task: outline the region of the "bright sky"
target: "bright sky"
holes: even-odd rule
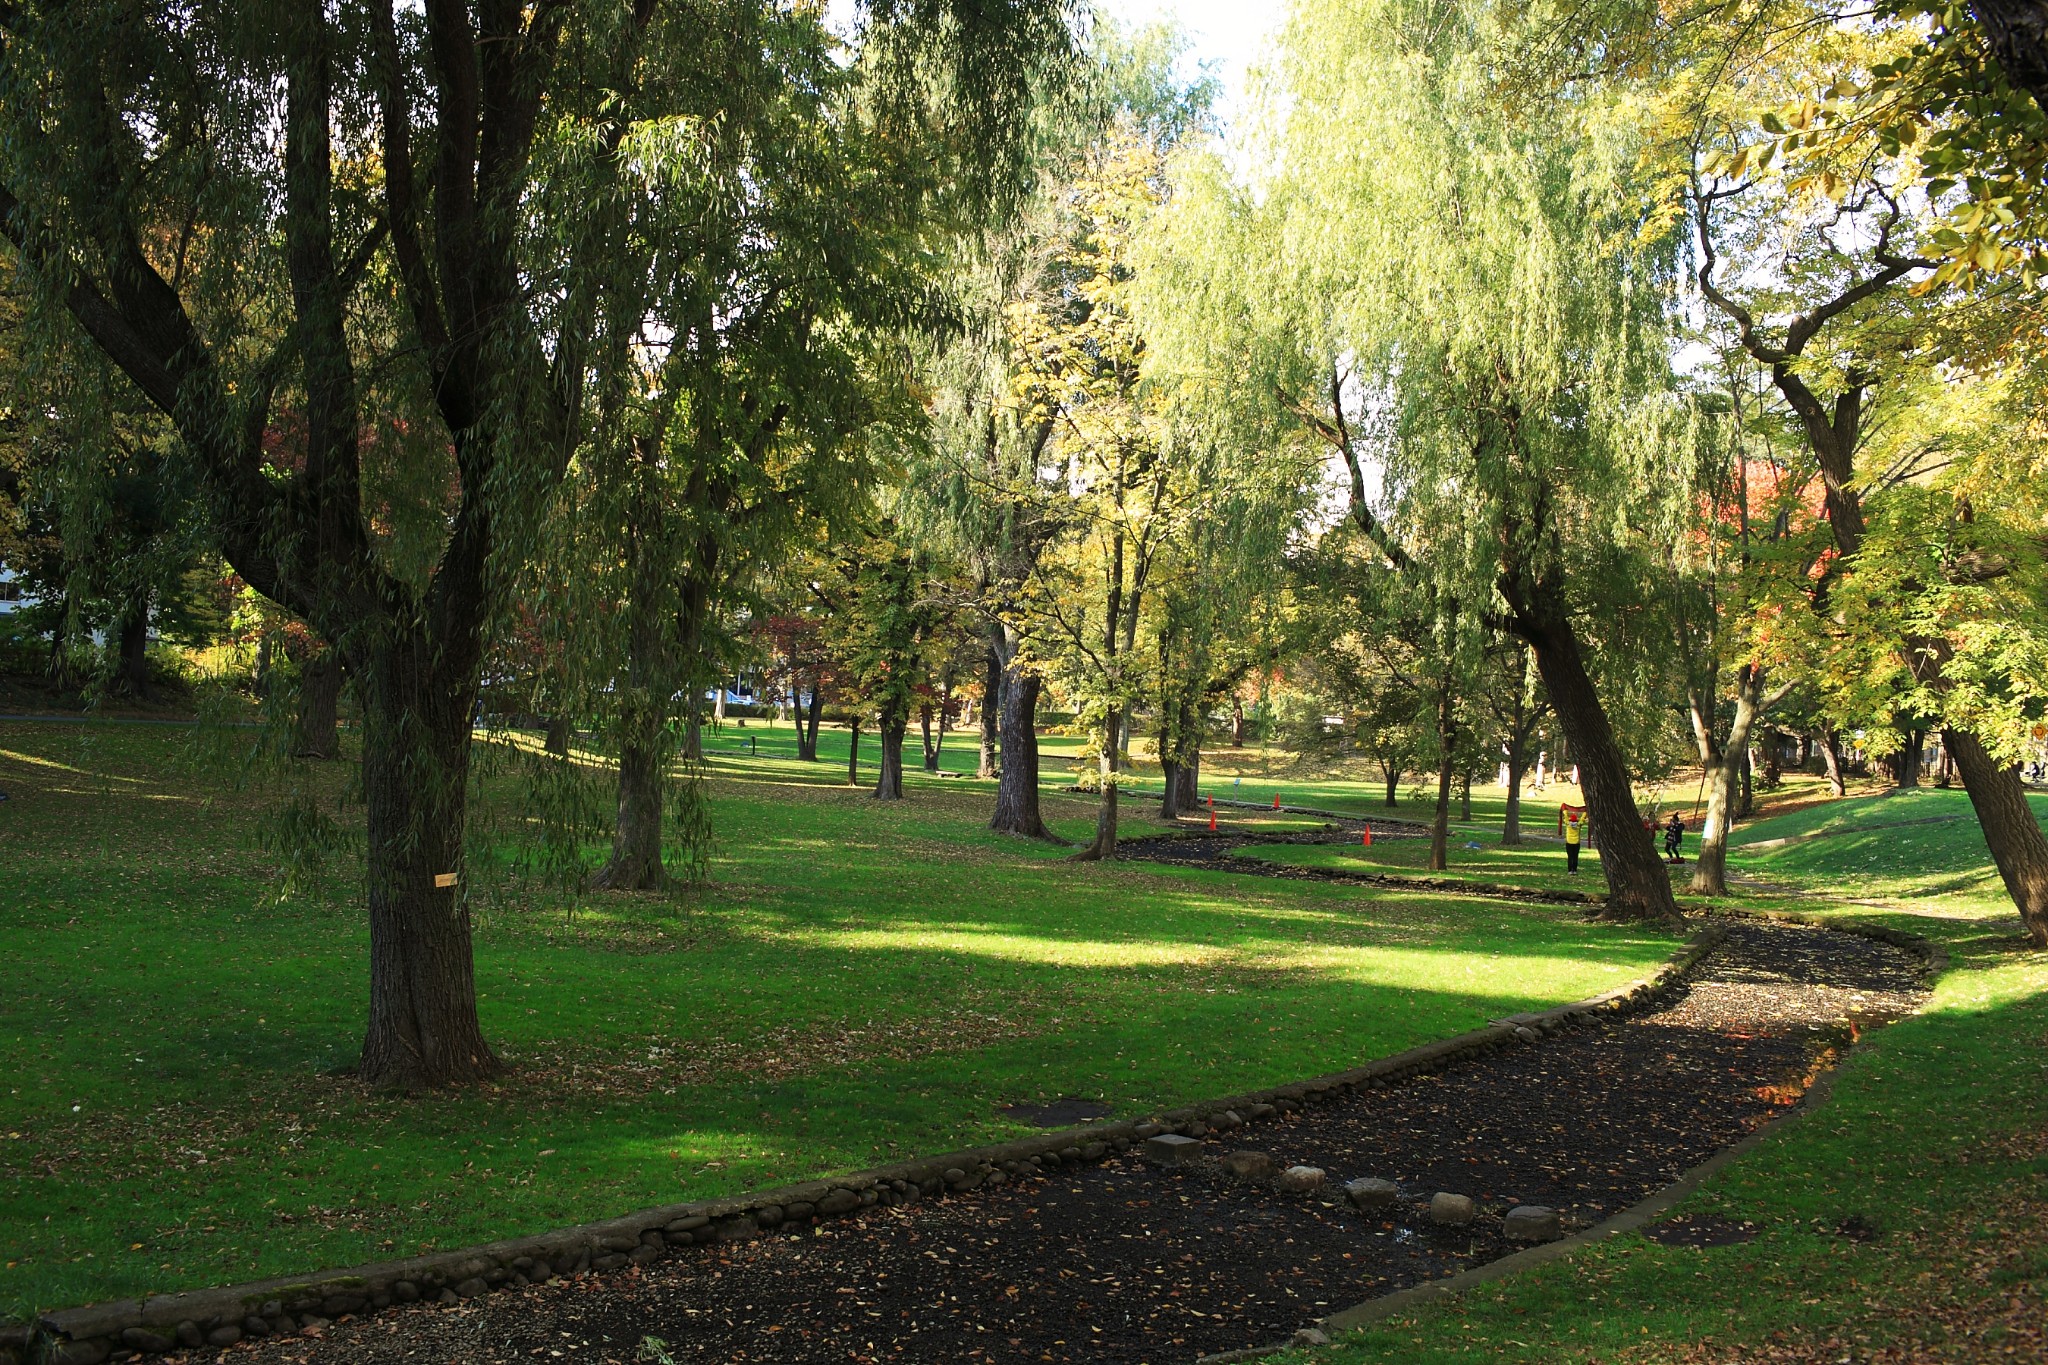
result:
[[[1176,20],[1190,42],[1189,58],[1196,63],[1214,62],[1216,74],[1224,87],[1219,111],[1227,119],[1241,107],[1247,68],[1258,55],[1262,42],[1280,27],[1289,0],[1096,0],[1104,12],[1129,28],[1162,19]],[[827,0],[827,21],[844,30],[854,14],[854,0]]]
[[[1097,0],[1104,11],[1128,27],[1163,19],[1176,20],[1190,41],[1189,57],[1198,62],[1216,62],[1216,73],[1224,87],[1221,111],[1227,119],[1241,107],[1246,70],[1259,55],[1262,43],[1279,28],[1287,8],[1287,0]]]

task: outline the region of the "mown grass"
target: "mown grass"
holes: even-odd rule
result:
[[[1897,827],[1896,820],[1968,815],[1963,794],[1921,790],[1797,811],[1742,830],[1738,841],[1749,845],[1820,829],[1861,832],[1754,850],[1741,863],[1782,883],[1805,882],[1874,901],[1851,905],[1805,897],[1750,897],[1751,904],[1902,928],[1943,942],[1954,959],[1923,1013],[1871,1035],[1849,1059],[1827,1104],[1728,1168],[1675,1210],[1755,1223],[1755,1240],[1706,1250],[1666,1245],[1632,1234],[1580,1249],[1567,1258],[1345,1336],[1333,1347],[1273,1357],[1316,1365],[1500,1361],[1559,1362],[1857,1361],[1872,1359],[1973,1361],[2048,1357],[2048,1197],[2048,1148],[2048,956],[2027,946],[2011,908],[1984,893],[1990,871],[1974,821]]]
[[[1085,1095],[1127,1114],[1327,1071],[1639,975],[1671,951],[1668,938],[1588,923],[1566,909],[1274,881],[1154,866],[1065,864],[1061,850],[986,833],[987,784],[911,774],[909,802],[879,806],[843,783],[843,768],[773,755],[770,730],[756,755],[727,754],[736,726],[712,742],[710,795],[720,838],[709,890],[674,897],[568,896],[520,875],[502,847],[478,848],[468,872],[483,1026],[511,1068],[502,1084],[413,1097],[369,1094],[341,1074],[357,1047],[365,1001],[365,927],[346,862],[282,901],[261,838],[289,787],[355,821],[343,765],[293,765],[284,781],[234,782],[245,738],[156,727],[0,725],[0,951],[10,968],[0,1002],[0,1306],[13,1313],[448,1247],[1018,1134],[1002,1104]],[[511,770],[486,780],[477,828],[516,831],[529,793]],[[1091,801],[1048,793],[1048,816],[1077,837],[1092,824]]]
[[[1372,845],[1267,845],[1239,850],[1238,856],[1299,866],[1309,866],[1345,872],[1439,878],[1482,885],[1495,884],[1550,890],[1569,890],[1604,895],[1606,886],[1597,849],[1584,849],[1577,874],[1567,872],[1564,845],[1555,841],[1530,842],[1512,846],[1499,845],[1497,831],[1476,825],[1452,826],[1446,871],[1429,871],[1427,838],[1376,839]],[[1672,869],[1682,879],[1690,873],[1690,862]]]

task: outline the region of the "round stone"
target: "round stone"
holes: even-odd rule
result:
[[[1344,1191],[1356,1207],[1367,1210],[1379,1210],[1391,1206],[1398,1197],[1398,1187],[1393,1181],[1376,1178],[1362,1178],[1349,1181],[1344,1187]]]
[[[1279,1189],[1291,1193],[1310,1193],[1322,1188],[1326,1180],[1326,1174],[1322,1169],[1303,1165],[1288,1167],[1279,1175],[1276,1182]]]
[[[1437,1224],[1447,1226],[1462,1226],[1470,1224],[1476,1216],[1476,1205],[1469,1196],[1447,1192],[1437,1192],[1431,1199],[1429,1209],[1431,1219]]]

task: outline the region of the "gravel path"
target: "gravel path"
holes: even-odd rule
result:
[[[505,1291],[446,1308],[424,1305],[199,1356],[245,1362],[660,1362],[652,1336],[675,1362],[1187,1362],[1203,1354],[1278,1340],[1336,1308],[1504,1255],[1500,1216],[1516,1202],[1560,1208],[1569,1226],[1591,1224],[1654,1191],[1790,1103],[1853,1020],[1864,1025],[1914,1009],[1922,988],[1907,953],[1841,933],[1741,921],[1683,994],[1657,1012],[1494,1054],[1450,1071],[1265,1120],[1204,1144],[1212,1159],[1188,1171],[1156,1171],[1133,1154],[1008,1185],[679,1255],[647,1267]],[[1304,1197],[1225,1177],[1212,1158],[1242,1148],[1328,1171],[1329,1190]],[[1483,1213],[1470,1229],[1433,1228],[1420,1206],[1437,1189],[1474,1195]],[[1399,1181],[1402,1200],[1372,1215],[1348,1208],[1336,1187],[1359,1175]]]

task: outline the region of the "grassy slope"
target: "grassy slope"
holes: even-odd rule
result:
[[[985,784],[912,775],[910,803],[879,807],[812,766],[769,756],[713,759],[713,798],[722,844],[711,892],[674,901],[611,895],[572,904],[481,858],[470,872],[484,1028],[515,1067],[503,1086],[414,1098],[370,1095],[325,1071],[346,1064],[358,1039],[365,989],[363,920],[341,878],[283,906],[263,903],[268,862],[256,845],[280,794],[236,790],[221,777],[233,759],[170,728],[1,724],[0,953],[10,967],[0,1009],[0,1309],[15,1311],[409,1253],[1003,1137],[1019,1131],[996,1106],[1072,1094],[1102,1097],[1122,1113],[1322,1072],[1636,975],[1670,950],[1659,937],[1585,924],[1566,910],[1248,879],[1158,867],[1061,864],[1057,851],[987,835]],[[1049,796],[1053,821],[1079,835],[1093,818],[1087,801]],[[516,817],[513,781],[497,778],[481,827]],[[311,780],[331,804],[343,775],[330,768]]]
[[[1985,892],[1989,872],[1974,824],[1964,821],[1858,833],[1755,850],[1736,859],[1753,874],[1896,904],[1847,906],[1779,898],[1779,907],[1894,926],[1944,941],[1955,959],[1924,1013],[1877,1034],[1850,1058],[1828,1105],[1725,1171],[1679,1209],[1754,1221],[1762,1230],[1754,1242],[1704,1250],[1664,1246],[1637,1235],[1623,1236],[1433,1308],[1349,1336],[1333,1348],[1276,1357],[1325,1365],[1362,1365],[1366,1362],[1847,1360],[1888,1345],[1913,1360],[2041,1359],[2048,1262],[2043,1135],[2048,1118],[2048,956],[2026,948],[2011,910]],[[1968,813],[1963,794],[1922,790],[1798,811],[1742,830],[1744,846],[1801,833]],[[1874,1224],[1882,1235],[1864,1242],[1836,1232],[1852,1214]]]

